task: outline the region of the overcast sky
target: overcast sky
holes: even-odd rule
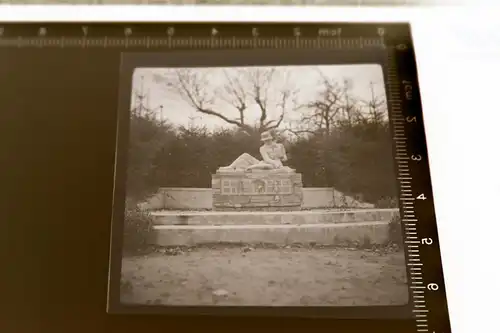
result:
[[[385,96],[382,68],[378,65],[369,64],[365,65],[341,65],[319,66],[288,66],[276,67],[276,72],[268,90],[269,100],[269,119],[274,119],[278,116],[280,111],[276,107],[280,91],[285,87],[298,91],[296,98],[300,104],[314,99],[321,89],[320,81],[321,77],[320,71],[328,78],[341,82],[345,79],[351,80],[352,88],[351,93],[359,99],[367,100],[371,99],[370,81],[374,83],[375,94],[379,96]],[[163,108],[163,117],[173,123],[186,126],[190,124],[205,125],[209,128],[232,126],[215,117],[199,113],[178,94],[168,89],[165,82],[158,81],[156,78],[172,73],[171,69],[165,68],[139,68],[134,71],[133,80],[133,91],[140,92],[142,88],[149,97],[147,102],[150,108],[158,108],[161,104]],[[210,94],[216,88],[222,87],[227,81],[224,71],[230,76],[235,76],[239,67],[228,68],[195,68],[196,73],[207,75],[210,83],[205,87]],[[211,107],[230,118],[236,118],[237,112],[235,108],[221,99],[215,99]],[[255,121],[261,116],[257,105],[250,104],[245,114],[248,123]],[[290,111],[285,119],[291,121],[294,117]],[[136,100],[132,97],[132,108]],[[254,67],[264,69],[267,67]]]

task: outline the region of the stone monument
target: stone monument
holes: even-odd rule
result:
[[[260,137],[263,144],[260,148],[261,161],[246,153],[238,157],[231,165],[219,168],[212,176],[213,210],[218,211],[239,211],[243,210],[262,211],[287,211],[300,210],[302,202],[302,178],[300,173],[296,173],[294,169],[282,164],[288,160],[284,146],[276,142],[269,132],[263,132]]]

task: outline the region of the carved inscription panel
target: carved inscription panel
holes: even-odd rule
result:
[[[293,190],[292,187],[292,183],[290,179],[237,179],[221,178],[221,194],[226,195],[262,195],[291,194]]]

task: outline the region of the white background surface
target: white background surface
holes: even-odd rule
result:
[[[459,9],[450,7],[427,9],[411,9],[287,8],[229,8],[217,7],[192,9],[187,7],[139,8],[67,8],[50,6],[37,8],[0,7],[0,21],[29,19],[41,21],[54,20],[62,21],[81,20],[149,21],[198,20],[250,21],[258,19],[262,21],[411,21],[418,61],[420,85],[423,103],[439,233],[453,333],[498,332],[498,313],[500,298],[499,250],[500,236],[500,61],[500,12],[499,8]]]

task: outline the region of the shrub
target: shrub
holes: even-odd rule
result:
[[[388,229],[389,235],[389,244],[396,245],[402,248],[403,242],[402,227],[401,222],[401,218],[398,216],[393,216],[389,224],[389,231]]]
[[[152,230],[153,220],[150,214],[146,211],[142,210],[136,205],[132,205],[128,204],[125,211],[123,242],[123,252],[127,255],[134,255],[139,253],[143,250],[147,248],[148,243],[148,239]]]
[[[127,178],[127,196],[139,201],[154,193],[161,187],[185,187],[206,188],[211,186],[211,176],[221,166],[228,165],[243,153],[248,153],[256,158],[260,158],[259,147],[261,143],[258,132],[248,133],[236,128],[218,128],[211,131],[202,126],[194,126],[185,127],[157,121],[155,117],[132,115],[130,125],[130,143],[128,151]],[[394,176],[392,137],[388,122],[371,122],[364,121],[354,124],[337,124],[327,134],[319,129],[307,136],[289,137],[282,133],[279,139],[286,147],[289,160],[286,164],[301,173],[304,187],[333,187],[338,191],[349,196],[362,195],[363,202],[374,204],[381,208],[397,207],[397,200],[391,199],[396,197],[398,192]]]
[[[376,202],[375,206],[378,208],[398,208],[398,202],[396,198],[390,197],[383,197]]]
[[[130,120],[130,135],[127,160],[127,197],[136,200],[141,200],[156,192],[161,184],[155,177],[155,159],[162,151],[166,142],[170,142],[175,136],[169,124],[162,123],[157,120],[153,116],[147,115],[140,116],[133,114]],[[165,168],[165,164],[161,166]]]

